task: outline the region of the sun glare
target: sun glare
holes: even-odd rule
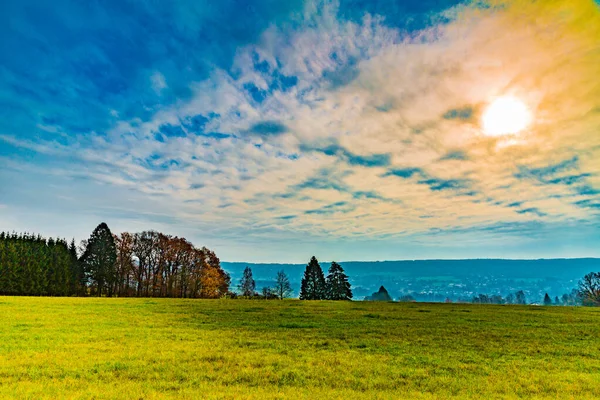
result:
[[[483,132],[489,136],[494,136],[513,135],[522,131],[528,127],[532,119],[531,113],[525,103],[514,97],[507,96],[498,98],[489,105],[483,114],[482,123]]]

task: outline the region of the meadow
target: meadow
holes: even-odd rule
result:
[[[201,399],[324,399],[535,398],[598,398],[600,389],[600,310],[585,308],[448,304],[302,301],[71,298],[0,297],[0,398],[57,399]]]

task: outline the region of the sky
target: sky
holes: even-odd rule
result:
[[[165,2],[113,0],[90,2],[6,0],[0,6],[0,230],[36,232],[46,236],[85,239],[104,220],[114,233],[152,229],[187,238],[197,245],[212,248],[223,261],[305,262],[313,255],[325,260],[375,260],[449,258],[535,258],[600,256],[600,6],[594,0],[402,0],[197,0]],[[481,123],[494,100],[510,97],[527,108],[532,121],[516,134],[487,135]]]

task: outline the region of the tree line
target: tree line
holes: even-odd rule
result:
[[[335,262],[332,262],[326,277],[317,259],[313,256],[307,265],[301,282],[301,286],[299,296],[299,300],[351,300],[353,295],[350,284],[342,266]],[[253,278],[251,267],[246,267],[244,271],[238,287],[240,295],[246,298],[263,298],[267,299],[274,298],[283,299],[290,296],[292,292],[291,286],[288,278],[284,271],[277,272],[274,287],[264,287],[260,294],[256,290],[256,284]]]
[[[239,295],[230,291],[231,277],[222,269],[219,259],[214,252],[204,247],[198,248],[186,239],[150,230],[137,233],[124,232],[115,236],[104,222],[94,229],[88,240],[84,240],[78,248],[73,240],[68,244],[65,239],[44,238],[39,235],[0,232],[0,295],[75,296],[95,296],[207,298],[236,297]],[[302,278],[299,296],[300,300],[352,300],[352,292],[348,277],[339,263],[332,262],[326,277],[317,259],[313,256],[307,265]],[[543,300],[543,305],[575,305],[600,306],[600,272],[586,274],[579,282],[577,289],[553,299],[546,293]],[[260,294],[256,292],[256,285],[250,268],[246,267],[238,287],[240,297],[284,298],[293,295],[289,279],[282,270],[277,273],[275,287],[265,287]],[[505,296],[480,294],[471,299],[471,303],[494,304],[527,304],[526,293],[519,291]],[[392,300],[385,288],[381,287],[379,291],[365,300]],[[411,296],[406,296],[399,301],[415,301]]]
[[[105,223],[101,223],[92,233],[89,239],[83,241],[78,250],[73,239],[69,245],[64,239],[48,239],[28,234],[0,233],[0,295],[97,296],[175,297],[190,298],[219,298],[229,293],[230,277],[221,267],[219,259],[214,252],[204,247],[197,248],[184,238],[175,237],[154,231],[146,231],[134,234],[126,232],[114,236]]]
[[[524,291],[520,290],[514,293],[510,293],[505,298],[500,295],[492,295],[480,294],[472,298],[470,302],[477,304],[506,304],[523,305],[530,304]],[[540,304],[547,306],[564,306],[587,305],[592,305],[585,302],[585,295],[578,289],[573,289],[570,293],[566,293],[561,296],[555,296],[553,300],[548,293],[545,293],[543,300]]]

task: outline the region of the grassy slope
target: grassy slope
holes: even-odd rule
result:
[[[186,398],[307,398],[511,398],[519,396],[546,398],[596,398],[600,385],[600,310],[577,308],[462,305],[448,304],[382,304],[359,302],[331,302],[140,299],[24,298],[0,297],[0,398],[121,398],[125,399]]]

